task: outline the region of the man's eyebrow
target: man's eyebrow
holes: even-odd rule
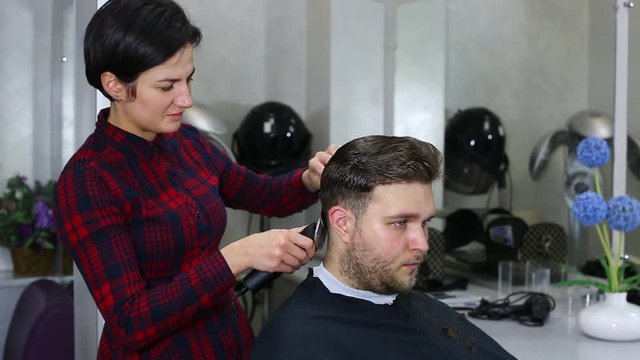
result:
[[[390,219],[405,218],[419,218],[419,215],[416,213],[397,213],[395,214],[394,214],[386,216],[386,218]]]
[[[164,79],[160,79],[156,81],[159,82],[177,82],[181,80],[182,79],[176,78],[177,79],[171,78],[166,78]],[[188,77],[189,78],[191,78],[195,73],[195,66],[191,73]]]
[[[387,216],[384,218],[391,219],[418,219],[422,217],[419,214],[415,213],[397,213],[399,214],[395,214]],[[435,215],[432,215],[425,219],[425,221],[429,221],[435,218]]]

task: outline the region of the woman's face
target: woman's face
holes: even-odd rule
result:
[[[189,45],[180,50],[169,59],[163,63],[140,74],[138,78],[133,85],[136,90],[136,97],[131,101],[127,101],[127,96],[112,105],[112,109],[109,120],[112,124],[129,132],[151,141],[160,133],[171,133],[177,131],[180,127],[183,112],[192,106],[191,89],[191,82],[194,71],[193,58],[193,47]]]

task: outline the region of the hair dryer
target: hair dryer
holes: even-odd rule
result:
[[[613,120],[610,116],[598,111],[591,110],[587,110],[576,113],[568,120],[566,128],[553,131],[547,133],[540,138],[535,145],[530,155],[529,164],[529,171],[530,175],[533,180],[538,180],[544,171],[553,152],[558,148],[562,146],[566,146],[568,151],[567,164],[571,162],[575,161],[575,151],[578,144],[583,138],[590,136],[594,136],[602,138],[606,140],[611,140],[613,136]],[[640,179],[640,141],[636,138],[629,135],[627,143],[627,164],[631,172],[636,178]],[[570,171],[566,176],[571,176]],[[585,169],[578,169],[576,170],[582,171]]]
[[[255,294],[271,283],[283,273],[275,272],[260,271],[253,269],[243,279],[239,281],[235,287],[236,296],[240,296],[250,290]],[[317,251],[323,247],[326,240],[326,231],[322,219],[317,219],[319,220],[308,225],[299,233],[313,240]]]
[[[587,136],[596,136],[611,142],[614,131],[614,121],[608,114],[593,110],[585,110],[575,114],[568,120],[565,128],[549,132],[542,136],[535,145],[530,155],[529,162],[529,172],[532,180],[539,180],[544,172],[554,151],[562,147],[566,148],[564,166],[564,195],[567,205],[570,207],[575,197],[586,190],[595,189],[595,182],[593,171],[578,161],[576,152],[579,142]],[[570,264],[577,265],[582,263],[586,254],[582,238],[583,226],[572,216],[568,216],[568,225],[570,245],[569,251],[571,255]],[[640,179],[640,140],[628,134],[627,141],[627,165],[629,170],[636,178]]]

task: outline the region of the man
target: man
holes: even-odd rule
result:
[[[292,295],[276,312],[258,336],[252,359],[288,360],[299,359],[515,359],[490,337],[446,305],[423,293],[411,290],[415,282],[417,270],[428,248],[427,226],[435,211],[431,184],[441,176],[442,154],[432,145],[410,137],[370,136],[356,139],[340,147],[328,163],[322,174],[320,196],[329,236],[329,243],[325,259],[321,265],[313,269]]]

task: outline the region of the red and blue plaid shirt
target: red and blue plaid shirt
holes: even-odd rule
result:
[[[258,175],[234,163],[192,127],[183,125],[177,133],[157,135],[152,143],[107,123],[109,109],[100,111],[95,131],[65,166],[57,185],[54,211],[59,238],[70,251],[106,323],[99,346],[98,359],[247,359],[254,338],[249,323],[233,291],[236,280],[218,248],[226,225],[226,206],[270,216],[285,216],[301,210],[318,199],[306,189],[301,180],[301,170],[274,178]]]

